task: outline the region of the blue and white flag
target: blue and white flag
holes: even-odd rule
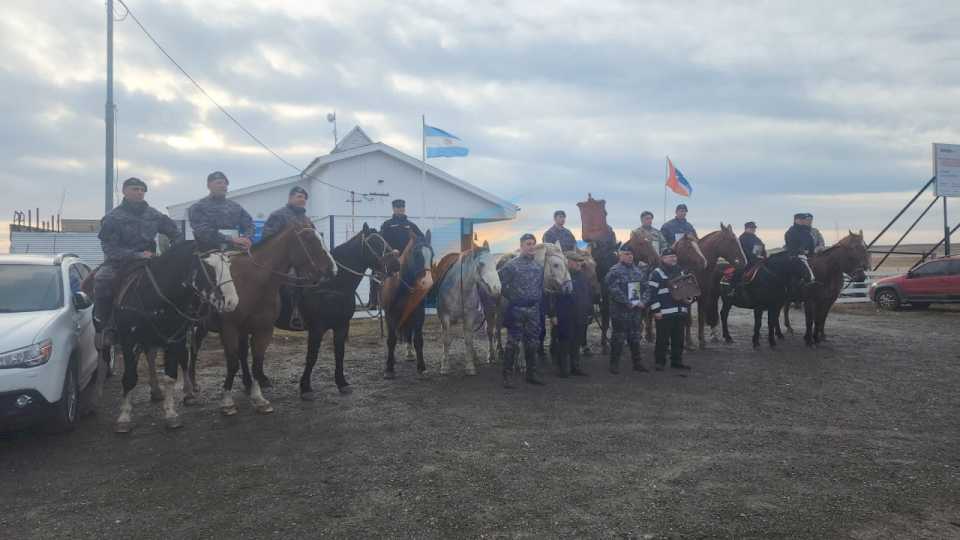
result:
[[[469,152],[468,148],[464,145],[463,141],[454,135],[445,131],[428,125],[424,125],[424,141],[427,158],[446,157],[458,157],[467,156]]]

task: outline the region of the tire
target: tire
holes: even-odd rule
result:
[[[72,360],[66,371],[61,399],[55,405],[55,412],[50,424],[50,431],[58,433],[63,433],[72,431],[75,427],[80,415],[80,393],[79,382],[77,374],[77,366],[76,362]]]
[[[880,290],[875,293],[876,303],[879,309],[886,310],[895,310],[899,309],[901,302],[899,296],[894,289],[886,288]]]

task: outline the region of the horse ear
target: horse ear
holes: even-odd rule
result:
[[[848,234],[852,236],[853,235],[854,235],[856,234],[852,232],[854,231],[848,229]]]
[[[863,231],[864,230],[860,229],[859,234],[860,237],[863,237]]]
[[[486,240],[485,239],[481,247],[484,249],[488,250],[490,249],[489,242]]]
[[[431,231],[428,229],[425,234],[425,241],[427,245],[431,245]]]
[[[369,233],[369,227],[367,222],[364,222],[362,232],[365,234]]]

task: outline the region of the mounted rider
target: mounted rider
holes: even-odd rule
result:
[[[721,284],[724,294],[729,297],[733,297],[736,293],[736,289],[741,283],[744,275],[748,275],[756,266],[759,263],[767,258],[767,253],[763,241],[756,235],[757,225],[754,221],[749,221],[744,224],[744,231],[739,237],[739,241],[742,249],[747,259],[745,268],[741,271],[734,268],[732,266],[725,269]]]
[[[521,343],[526,361],[526,383],[543,386],[543,382],[538,374],[537,363],[538,359],[537,350],[539,346],[541,334],[541,302],[543,294],[544,268],[534,259],[537,243],[533,234],[527,233],[520,238],[520,254],[508,262],[500,271],[503,298],[507,301],[507,305],[503,323],[507,330],[508,338],[504,353],[503,372],[503,388],[512,388],[511,377]]]
[[[686,217],[688,210],[686,205],[682,203],[676,206],[675,213],[675,217],[662,225],[661,231],[667,242],[667,246],[671,247],[686,234],[691,234],[698,238],[697,232],[694,227],[687,221]]]
[[[409,233],[413,232],[417,238],[423,238],[424,235],[415,223],[409,220],[405,212],[405,201],[401,199],[392,200],[392,208],[393,214],[391,218],[383,222],[380,229],[381,235],[387,242],[391,248],[399,252],[403,251],[409,241]]]
[[[671,368],[687,370],[691,368],[682,362],[683,340],[683,331],[691,308],[687,302],[674,299],[669,287],[670,281],[683,273],[677,262],[677,257],[673,249],[666,249],[661,256],[662,265],[650,273],[647,291],[652,300],[650,309],[654,316],[656,324],[655,358],[657,371],[662,371],[665,367],[668,346],[670,350]]]
[[[641,372],[649,371],[641,364],[640,339],[640,324],[642,317],[642,310],[649,300],[645,293],[647,278],[647,271],[645,262],[635,266],[633,253],[628,245],[624,243],[619,250],[619,262],[610,269],[605,278],[605,286],[609,292],[610,304],[610,318],[613,328],[609,362],[609,371],[614,374],[619,374],[619,361],[624,341],[628,341],[634,370]]]
[[[565,227],[566,213],[562,210],[556,210],[553,215],[554,225],[543,234],[541,242],[553,244],[559,242],[561,248],[564,252],[576,250],[576,240],[572,232]]]
[[[188,217],[195,238],[200,249],[221,249],[225,247],[233,247],[246,250],[250,248],[255,229],[252,217],[237,203],[226,198],[229,182],[225,174],[219,171],[214,171],[207,176],[207,185],[209,195],[192,205],[188,210]],[[234,236],[234,231],[239,236]]]
[[[807,213],[798,213],[794,215],[794,224],[786,231],[784,236],[785,244],[785,251],[792,255],[796,255],[803,254],[809,256],[814,254],[816,249],[815,241],[809,224],[807,224]]]
[[[94,321],[98,334],[98,349],[112,345],[114,331],[112,314],[115,288],[119,280],[137,262],[154,256],[157,250],[156,239],[158,234],[165,235],[172,243],[182,237],[177,224],[169,217],[149,205],[144,199],[148,186],[140,178],[132,177],[125,180],[122,185],[123,201],[102,218],[100,231],[98,235],[105,258],[104,262],[97,271],[94,280]]]
[[[646,239],[651,243],[658,254],[662,253],[663,250],[673,244],[673,242],[668,243],[666,238],[663,233],[652,225],[654,215],[650,210],[646,210],[641,213],[641,226],[631,231],[641,237]]]
[[[808,212],[806,215],[806,224],[810,227],[811,233],[814,239],[814,252],[819,253],[825,249],[826,249],[824,237],[819,230],[813,226],[813,214]]]
[[[306,220],[306,206],[309,196],[306,190],[299,186],[294,186],[289,192],[287,204],[271,213],[264,225],[261,236],[261,242],[266,240],[274,235],[279,233],[291,222]]]

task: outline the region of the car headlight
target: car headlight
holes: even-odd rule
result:
[[[0,353],[0,368],[25,368],[38,366],[46,363],[52,355],[53,345],[51,340],[48,339],[41,342],[22,348]]]

